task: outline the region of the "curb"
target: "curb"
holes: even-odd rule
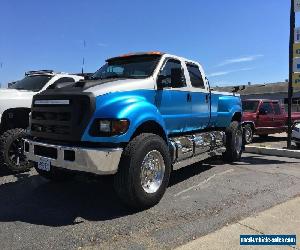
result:
[[[279,156],[284,157],[295,158],[300,159],[300,150],[296,150],[282,149],[265,147],[253,146],[246,146],[244,152],[251,153],[266,155]]]

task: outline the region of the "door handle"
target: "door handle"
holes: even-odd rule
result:
[[[209,94],[206,94],[205,98],[205,102],[208,103],[209,98]]]

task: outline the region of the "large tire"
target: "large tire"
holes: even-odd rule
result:
[[[26,134],[25,130],[20,128],[15,128],[17,129],[12,129],[5,132],[0,136],[0,165],[2,165],[11,171],[16,172],[23,172],[29,170],[33,165],[32,163],[28,162],[24,154],[24,140],[23,140],[26,136]]]
[[[49,172],[47,171],[42,170],[36,167],[38,166],[35,163],[35,168],[39,175],[48,180],[56,182],[60,182],[68,180],[72,178],[73,174],[69,172],[66,170],[60,169],[55,167],[51,167],[51,169]]]
[[[118,172],[114,177],[114,187],[117,194],[124,203],[131,208],[139,210],[145,209],[156,205],[161,199],[164,194],[169,182],[169,180],[171,169],[171,160],[167,144],[160,136],[148,133],[144,133],[135,137],[126,147],[123,152],[119,166]],[[155,168],[161,169],[155,173]]]
[[[250,124],[246,124],[243,128],[243,134],[244,144],[248,144],[252,143],[253,137],[253,132],[254,132],[251,125]]]
[[[223,155],[224,159],[229,162],[234,162],[240,160],[242,152],[243,146],[243,135],[242,128],[240,123],[234,120],[226,130],[226,150],[224,154]]]

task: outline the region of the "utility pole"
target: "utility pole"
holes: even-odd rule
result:
[[[291,0],[290,19],[290,32],[289,51],[289,73],[288,92],[288,131],[287,144],[287,148],[291,148],[291,143],[292,125],[291,112],[292,106],[293,86],[293,51],[294,37],[295,21],[295,17],[294,0]]]

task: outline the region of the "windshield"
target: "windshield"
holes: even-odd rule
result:
[[[159,60],[161,56],[155,55],[145,55],[141,56],[137,56],[121,57],[115,58],[108,60],[106,64],[99,69],[90,79],[97,79],[120,78],[146,78],[152,75]]]
[[[242,101],[242,108],[244,112],[249,112],[253,113],[257,111],[257,109],[259,102],[257,101]]]
[[[53,76],[41,75],[35,75],[31,76],[27,76],[23,79],[8,87],[11,89],[25,90],[37,92],[41,90],[44,86],[52,77]]]

